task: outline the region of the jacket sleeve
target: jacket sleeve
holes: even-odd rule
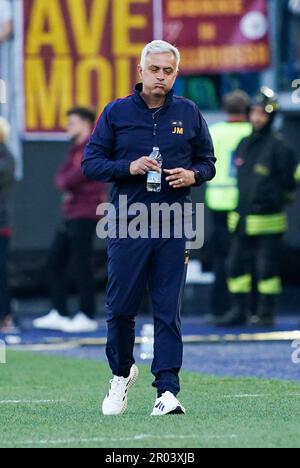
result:
[[[85,176],[90,179],[105,182],[114,182],[120,179],[130,177],[130,161],[120,160],[114,161],[112,158],[114,143],[114,131],[110,116],[110,105],[104,111],[99,120],[87,146],[85,152],[84,159],[82,163],[82,169]]]
[[[294,192],[296,190],[297,186],[295,177],[295,173],[297,165],[296,158],[294,153],[292,149],[286,145],[281,140],[277,147],[277,151],[278,151],[276,159],[277,163],[277,169],[280,175],[282,183],[283,190],[288,193]]]
[[[4,188],[8,187],[12,185],[14,181],[15,162],[14,158],[8,149],[5,148],[5,149],[1,158],[0,159],[0,185]]]
[[[206,122],[202,116],[199,110],[197,110],[197,125],[195,143],[195,147],[193,163],[192,169],[199,172],[202,180],[198,185],[211,180],[215,177],[216,173],[216,165],[215,167],[216,159],[214,153],[214,148],[211,136]]]

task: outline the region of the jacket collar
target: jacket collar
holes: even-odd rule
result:
[[[143,85],[142,83],[138,83],[135,87],[134,94],[134,100],[138,106],[149,109],[148,106],[142,97],[141,94],[143,90]],[[174,90],[173,89],[167,94],[166,99],[164,106],[164,108],[168,107],[173,101],[174,94]]]
[[[258,138],[262,138],[267,136],[272,135],[272,131],[273,131],[272,127],[272,123],[269,123],[261,129],[257,131],[254,130],[253,135],[257,137]]]

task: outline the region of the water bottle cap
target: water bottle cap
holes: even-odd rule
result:
[[[155,151],[159,151],[161,149],[158,147],[154,147],[153,150]]]

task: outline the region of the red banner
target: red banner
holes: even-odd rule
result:
[[[43,135],[63,133],[66,122],[66,111],[74,105],[93,106],[100,111],[111,100],[130,94],[137,77],[137,65],[141,50],[145,44],[153,39],[153,9],[152,0],[23,0],[24,44],[25,130],[27,134]]]
[[[181,72],[186,74],[197,73],[213,73],[247,71],[257,71],[267,68],[270,63],[269,38],[269,26],[267,6],[267,0],[163,0],[164,30],[164,39],[177,45],[181,51],[182,55]]]
[[[154,38],[154,28],[158,36],[163,29],[165,39],[179,47],[182,54],[181,72],[185,74],[216,73],[239,71],[260,70],[269,66],[269,53],[267,7],[267,0],[23,0],[23,15],[25,122],[25,133],[34,138],[56,138],[65,131],[67,109],[75,105],[92,106],[100,111],[111,100],[130,94],[137,79],[137,65],[143,46]],[[157,13],[154,22],[153,5]]]

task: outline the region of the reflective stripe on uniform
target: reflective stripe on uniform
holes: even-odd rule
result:
[[[229,232],[234,233],[236,230],[240,219],[240,215],[236,212],[230,212],[228,216],[228,226]]]
[[[228,284],[229,290],[232,294],[247,294],[251,292],[252,288],[252,279],[251,275],[246,275],[239,277],[235,278],[231,278],[228,280]]]
[[[297,183],[300,182],[300,163],[297,168],[294,177],[295,175],[295,179]]]
[[[280,234],[286,232],[288,228],[288,223],[287,216],[284,212],[279,214],[271,215],[251,215],[246,218],[246,234],[250,236],[262,235],[275,234]]]
[[[230,182],[226,185],[218,186],[207,186],[206,194],[206,198],[208,206],[211,210],[216,211],[229,211],[237,208],[239,196],[239,192],[237,186],[232,185]]]
[[[280,295],[282,292],[282,283],[280,278],[278,277],[268,279],[259,281],[258,286],[258,290],[260,294],[265,295]]]
[[[237,169],[235,163],[236,154],[235,153],[240,141],[252,134],[253,128],[249,122],[222,122],[211,126],[210,131],[214,146],[217,160],[216,165],[216,175],[214,179],[207,184],[206,199],[207,206],[214,211],[235,211],[238,205],[239,195],[237,184]]]

